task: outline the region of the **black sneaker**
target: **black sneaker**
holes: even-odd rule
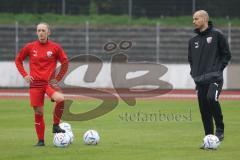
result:
[[[44,140],[39,140],[37,144],[35,146],[39,147],[40,146],[45,146]]]
[[[215,135],[217,136],[220,141],[223,141],[224,137],[224,130],[220,128],[217,128],[216,131]]]
[[[206,146],[203,144],[202,144],[199,149],[210,151],[211,150],[216,150],[216,149],[204,147]]]
[[[53,124],[53,128],[52,132],[55,133],[65,133],[65,130],[62,129],[58,126],[60,125]]]
[[[203,144],[202,144],[199,149],[203,149],[204,150],[205,149],[205,145]]]

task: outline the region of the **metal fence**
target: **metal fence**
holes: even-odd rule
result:
[[[156,26],[135,28],[131,26],[107,28],[103,28],[91,25],[86,21],[86,25],[70,28],[58,27],[54,28],[52,38],[63,45],[69,55],[73,56],[80,53],[82,54],[90,52],[94,54],[103,55],[102,46],[108,41],[132,40],[134,45],[129,54],[134,56],[133,60],[156,61],[186,63],[187,43],[188,39],[193,35],[191,27],[187,28],[165,28],[156,23]],[[129,18],[144,17],[176,16],[187,15],[191,15],[195,10],[204,9],[208,11],[211,17],[216,17],[220,16],[228,18],[235,17],[240,17],[238,6],[240,6],[240,0],[157,0],[123,0],[119,1],[115,0],[103,0],[99,1],[95,0],[39,0],[35,1],[29,0],[1,0],[0,12],[23,13],[49,13],[82,15],[83,14],[87,15],[96,14],[128,15]],[[16,22],[16,26],[0,26],[0,36],[5,38],[0,38],[0,56],[1,60],[13,60],[16,54],[23,45],[23,44],[36,38],[35,35],[34,27],[22,26]],[[231,28],[231,23],[229,23],[227,28],[223,28],[224,33],[228,40],[234,56],[232,62],[240,63],[240,58],[239,54],[240,28]],[[102,58],[105,59],[104,55]]]
[[[240,1],[238,0],[174,0],[123,0],[119,1],[115,0],[103,0],[99,1],[95,0],[39,0],[35,1],[31,0],[1,0],[0,12],[21,13],[55,13],[64,15],[67,14],[86,14],[84,15],[96,14],[129,15],[130,18],[135,17],[148,17],[171,16],[175,16],[190,15],[196,10],[200,9],[204,9],[208,11],[211,16],[218,17],[240,17],[239,11]]]
[[[51,39],[61,44],[67,53],[69,57],[71,57],[82,54],[92,54],[97,56],[106,61],[112,54],[106,54],[103,48],[106,43],[109,42],[119,43],[121,41],[127,40],[132,42],[132,48],[125,52],[129,57],[131,61],[165,62],[166,63],[187,63],[187,50],[188,40],[194,35],[191,27],[164,27],[159,25],[157,22],[155,26],[115,26],[100,26],[89,24],[87,21],[86,24],[81,26],[73,26],[69,27],[56,26],[50,30],[52,31]],[[0,38],[0,60],[14,60],[15,56],[23,45],[30,41],[36,40],[35,30],[35,26],[26,26],[16,23],[15,26],[0,26],[0,36],[5,38]],[[233,55],[232,62],[236,63],[240,63],[240,48],[239,44],[240,38],[240,28],[232,28],[230,22],[228,27],[222,29],[229,42]]]

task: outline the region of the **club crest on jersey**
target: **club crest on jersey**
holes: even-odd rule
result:
[[[197,41],[198,42],[194,42],[194,44],[195,46],[193,47],[198,48],[199,48],[199,42]]]
[[[52,51],[47,51],[47,55],[49,58],[52,57],[53,53]]]
[[[37,57],[37,51],[35,50],[33,50],[33,56],[36,57]]]
[[[210,44],[212,41],[212,37],[207,37],[207,39],[206,39],[208,44]]]

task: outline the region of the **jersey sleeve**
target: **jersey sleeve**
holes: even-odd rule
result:
[[[62,48],[63,47],[59,46],[58,51],[58,60],[60,61],[61,65],[60,71],[59,72],[56,77],[56,80],[59,81],[63,78],[66,73],[68,69],[68,59],[66,54]]]
[[[29,45],[27,45],[23,47],[18,54],[15,59],[15,64],[18,70],[23,77],[25,77],[27,74],[28,76],[28,74],[24,68],[23,63],[23,62],[25,59],[29,54]]]
[[[191,41],[189,41],[188,46],[188,61],[190,65],[190,69],[192,69],[192,59],[191,46]],[[190,71],[190,75],[192,75],[192,71]]]
[[[219,33],[218,35],[219,41],[218,41],[220,53],[221,55],[221,70],[225,70],[224,69],[227,65],[231,58],[231,54],[229,46],[227,41],[223,34]]]

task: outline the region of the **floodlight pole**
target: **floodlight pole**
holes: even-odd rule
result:
[[[160,48],[159,50],[160,46],[160,26],[159,22],[157,22],[156,27],[156,62],[159,63],[159,58]]]
[[[192,0],[192,12],[193,14],[196,10],[196,0]]]
[[[15,23],[15,54],[17,55],[19,48],[19,25],[17,20]]]
[[[86,49],[86,53],[88,56],[89,52],[89,23],[90,22],[86,21],[85,28],[85,37]]]
[[[231,49],[231,22],[228,22],[228,40],[230,51]]]
[[[128,0],[128,10],[129,20],[133,19],[132,18],[132,0]]]
[[[66,12],[66,5],[65,0],[62,0],[62,15],[65,16]]]

